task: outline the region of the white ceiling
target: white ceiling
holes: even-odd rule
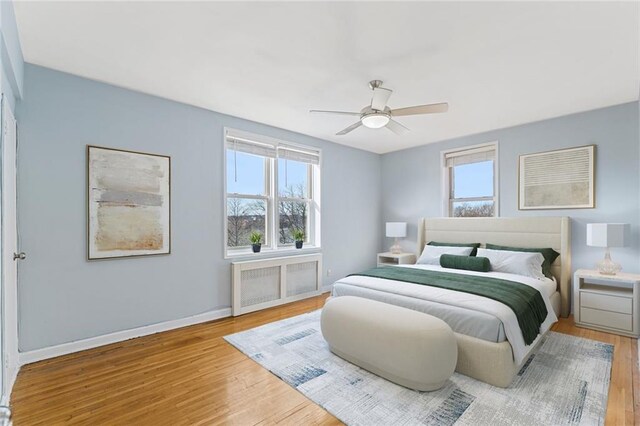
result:
[[[537,3],[467,3],[325,2],[303,3],[281,2],[90,2],[19,2],[15,6],[25,61],[90,78],[379,153],[636,100],[640,91],[638,3],[545,2]],[[451,105],[448,114],[397,118],[413,131],[400,137],[385,129],[360,128],[345,137],[334,134],[354,122],[357,117],[310,115],[308,109],[359,110],[371,100],[367,81],[380,78],[394,92],[389,103],[392,108],[447,101]]]

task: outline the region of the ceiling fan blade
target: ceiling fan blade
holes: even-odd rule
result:
[[[362,125],[362,123],[363,122],[359,121],[350,126],[335,134],[338,135],[344,135],[354,130]]]
[[[399,135],[402,135],[408,132],[409,130],[408,128],[396,121],[392,119],[390,119],[386,126],[388,129],[395,133]]]
[[[349,115],[353,115],[358,116],[361,114],[358,112],[336,111],[322,110],[321,110],[310,110],[311,113],[323,113],[332,114]]]
[[[397,116],[416,115],[421,114],[442,113],[448,111],[448,103],[438,103],[436,104],[421,105],[391,110],[390,112],[392,116]]]
[[[371,103],[371,108],[375,110],[384,111],[388,100],[392,93],[392,90],[379,87],[373,88],[373,95]]]

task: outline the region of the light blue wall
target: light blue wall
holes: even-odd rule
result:
[[[631,223],[630,247],[613,250],[614,259],[622,263],[626,271],[640,272],[640,175],[639,114],[637,102],[446,141],[380,156],[279,129],[142,94],[31,65],[26,65],[24,99],[18,102],[17,113],[20,128],[19,169],[19,228],[22,248],[29,253],[29,260],[20,264],[20,350],[30,350],[210,311],[230,305],[229,261],[223,260],[222,128],[226,126],[322,148],[323,152],[322,195],[323,212],[322,235],[325,271],[332,268],[333,276],[323,278],[328,285],[336,278],[373,265],[376,251],[391,244],[381,236],[384,220],[406,220],[410,225],[405,247],[414,251],[418,217],[441,215],[441,185],[440,154],[442,150],[492,141],[499,141],[500,189],[500,215],[567,215],[573,217],[573,268],[590,267],[602,257],[602,250],[585,246],[585,223],[614,221]],[[172,155],[173,253],[168,256],[94,262],[86,262],[85,145],[92,144]],[[597,209],[521,212],[517,210],[517,155],[593,143],[597,145],[596,184]]]
[[[612,249],[612,256],[629,272],[640,272],[640,206],[639,119],[638,102],[611,107],[484,133],[387,154],[382,157],[383,220],[409,221],[409,236],[403,243],[408,250],[416,250],[417,222],[420,217],[442,216],[441,171],[441,151],[454,148],[495,141],[499,143],[500,216],[569,216],[573,219],[572,232],[573,269],[592,268],[603,256],[603,249],[586,246],[586,224],[592,222],[623,222],[631,224],[630,243],[628,247]],[[517,173],[518,155],[596,143],[596,209],[518,211]],[[390,241],[385,241],[384,246],[390,245]]]
[[[322,185],[322,237],[324,270],[333,270],[332,277],[325,276],[325,284],[330,284],[335,278],[374,265],[376,250],[381,244],[380,156],[279,129],[115,87],[32,65],[26,65],[24,99],[18,104],[19,140],[19,229],[22,249],[28,253],[28,260],[20,264],[20,349],[25,351],[206,312],[230,305],[230,262],[223,259],[223,126],[230,127],[321,148],[323,156]],[[86,262],[86,144],[165,154],[172,156],[172,255],[143,258]]]

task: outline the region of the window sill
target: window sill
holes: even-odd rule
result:
[[[229,259],[241,261],[248,260],[284,257],[306,254],[317,253],[321,252],[321,247],[313,246],[303,246],[303,249],[297,249],[293,247],[289,247],[278,249],[264,249],[258,253],[253,253],[250,248],[239,250],[234,250],[231,252],[226,252],[225,259]]]

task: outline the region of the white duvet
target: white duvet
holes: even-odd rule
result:
[[[541,336],[548,331],[552,324],[558,320],[551,304],[550,297],[556,290],[555,282],[547,279],[543,280],[512,274],[496,272],[483,273],[471,271],[446,269],[435,265],[403,265],[400,267],[408,267],[429,270],[445,271],[459,274],[485,276],[497,278],[521,283],[537,289],[541,294],[547,309],[548,314],[540,328],[540,335],[530,345],[526,345],[515,314],[507,305],[485,297],[472,294],[434,287],[378,278],[359,276],[346,277],[337,281],[338,283],[368,288],[384,292],[407,296],[477,311],[493,315],[502,322],[507,340],[511,344],[516,364],[521,364],[538,342]]]

